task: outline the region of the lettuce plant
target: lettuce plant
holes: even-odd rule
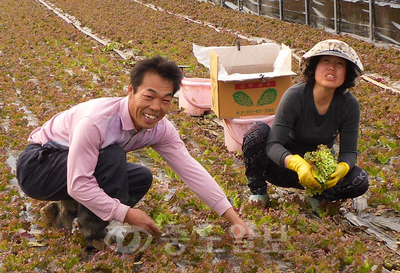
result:
[[[335,171],[337,165],[337,161],[332,153],[331,149],[326,146],[321,144],[315,151],[308,152],[304,155],[304,159],[311,165],[314,173],[314,176],[318,182],[323,186],[318,189],[314,189],[306,188],[306,194],[311,196],[322,193],[323,190],[326,189],[326,182],[330,179],[330,175]]]

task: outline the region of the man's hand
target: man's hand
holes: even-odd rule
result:
[[[334,171],[331,175],[331,179],[326,183],[328,189],[336,185],[340,179],[344,177],[348,172],[350,169],[349,165],[348,164],[344,162],[341,162],[337,164],[335,172]]]
[[[225,212],[222,216],[231,223],[231,231],[233,234],[236,243],[241,243],[243,239],[244,240],[249,240],[253,238],[253,231],[236,213],[232,207]]]
[[[129,209],[125,217],[125,218],[124,222],[128,223],[128,224],[140,227],[147,231],[152,235],[156,235],[159,236],[163,233],[156,225],[152,218],[145,213],[144,211],[137,209],[129,208]]]
[[[304,160],[301,156],[297,155],[294,155],[289,158],[287,165],[288,168],[296,172],[297,172],[300,183],[304,186],[312,189],[317,188],[321,188],[321,186],[315,178],[312,171],[311,166],[309,163]]]

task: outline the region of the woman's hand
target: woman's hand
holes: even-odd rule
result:
[[[300,183],[300,184],[304,186],[312,189],[317,188],[321,188],[321,187],[320,183],[316,180],[312,171],[311,165],[302,158],[301,156],[297,155],[293,155],[288,159],[287,166],[290,169],[296,172],[297,172]]]
[[[350,169],[349,165],[348,164],[344,162],[341,162],[337,164],[335,172],[334,171],[331,175],[331,179],[330,180],[326,182],[327,188],[330,188],[336,185],[340,179],[344,177],[348,172]]]

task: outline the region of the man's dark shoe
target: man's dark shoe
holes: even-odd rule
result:
[[[93,248],[93,240],[100,240],[105,238],[107,234],[106,226],[110,223],[102,220],[92,212],[84,206],[80,205],[78,215],[78,225],[79,229],[83,234],[88,244],[88,249]]]
[[[43,207],[40,211],[41,217],[43,222],[48,228],[53,230],[57,230],[61,228],[65,228],[71,230],[72,228],[72,224],[73,220],[77,217],[78,213],[77,209],[79,204],[74,200],[62,200],[60,201],[54,201],[50,202]]]

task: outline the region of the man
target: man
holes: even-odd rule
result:
[[[220,187],[208,173],[188,152],[173,125],[164,117],[168,111],[174,95],[181,85],[182,73],[175,63],[159,56],[137,62],[131,72],[128,96],[121,98],[100,98],[83,103],[54,116],[41,127],[34,130],[28,140],[29,144],[20,155],[17,165],[17,179],[22,190],[32,198],[51,201],[62,200],[62,205],[53,211],[58,227],[71,227],[71,222],[77,215],[79,228],[89,243],[94,239],[100,239],[106,237],[106,227],[112,219],[142,228],[153,235],[161,235],[162,232],[145,212],[132,207],[149,191],[153,178],[149,169],[141,165],[125,161],[127,152],[150,146],[164,158],[180,178],[209,206],[231,223],[236,241],[252,237],[253,232],[235,212]],[[77,211],[63,205],[77,203]]]

